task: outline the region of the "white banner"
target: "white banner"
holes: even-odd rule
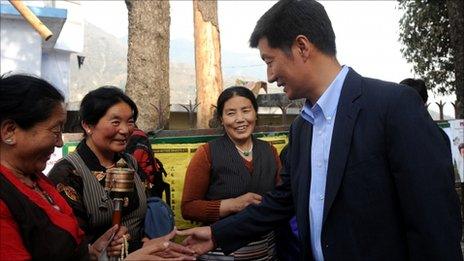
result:
[[[454,169],[456,173],[459,177],[461,182],[464,182],[464,119],[459,119],[457,120],[449,120],[450,127],[449,134],[450,139],[451,143],[451,149],[453,161]]]

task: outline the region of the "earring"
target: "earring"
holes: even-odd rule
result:
[[[7,138],[7,140],[6,138],[4,142],[9,145],[12,145],[13,143],[13,139],[11,138]]]

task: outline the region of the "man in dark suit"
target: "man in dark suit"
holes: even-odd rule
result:
[[[307,98],[301,114],[291,125],[287,158],[283,168],[283,184],[265,196],[260,204],[250,206],[241,212],[222,220],[208,227],[196,228],[178,233],[190,236],[184,241],[199,254],[218,246],[229,253],[281,224],[296,214],[302,260],[463,260],[460,247],[461,223],[458,198],[453,183],[447,174],[453,171],[449,151],[437,127],[425,109],[420,98],[414,90],[400,87],[396,84],[362,77],[349,67],[340,65],[336,59],[335,36],[329,19],[322,5],[312,0],[285,0],[277,3],[260,18],[250,39],[250,47],[257,47],[267,66],[268,80],[282,86],[289,99]]]

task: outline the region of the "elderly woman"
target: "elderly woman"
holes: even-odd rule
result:
[[[122,159],[130,168],[137,169],[137,164],[131,155],[124,153],[127,142],[134,128],[134,120],[138,112],[135,103],[119,89],[115,87],[101,87],[88,93],[81,102],[80,111],[81,124],[84,131],[84,139],[80,142],[75,151],[66,156],[53,167],[49,174],[49,178],[55,183],[57,188],[72,207],[81,227],[92,242],[104,231],[112,226],[112,215],[114,211],[113,202],[108,196],[104,188],[107,169],[114,167],[116,163]],[[134,191],[125,194],[127,206],[122,208],[122,224],[128,228],[130,237],[129,246],[130,251],[140,248],[142,244],[144,220],[147,208],[146,202],[145,189],[138,175],[134,176]],[[117,251],[110,247],[108,251],[109,255],[118,255]]]
[[[109,227],[96,237],[92,244],[85,240],[84,235],[72,210],[50,181],[41,173],[56,146],[60,147],[64,144],[61,137],[62,127],[66,118],[66,113],[63,96],[49,83],[41,79],[25,75],[13,75],[0,77],[0,241],[0,260],[80,260],[97,259],[113,237],[111,242],[114,251],[120,252],[121,236],[127,232],[127,228],[123,227],[118,231],[118,226]],[[175,251],[191,254],[190,250],[166,241],[174,235],[170,233],[169,237],[153,240],[142,249],[128,256],[128,260],[160,260],[160,256],[165,256]]]
[[[252,92],[244,87],[231,87],[224,90],[219,97],[217,103],[217,112],[218,118],[226,133],[221,137],[203,145],[198,148],[187,169],[181,205],[182,214],[185,219],[201,222],[205,224],[210,224],[220,219],[238,212],[250,204],[259,204],[264,193],[273,189],[279,179],[280,160],[275,148],[267,142],[256,139],[252,136],[257,118],[257,102]],[[267,260],[275,258],[273,232],[232,254],[234,257],[241,260]],[[218,250],[201,257],[199,259],[214,260],[226,260],[222,252]]]

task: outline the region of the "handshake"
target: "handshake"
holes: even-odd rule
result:
[[[214,249],[215,245],[212,239],[212,234],[210,226],[205,226],[179,231],[176,228],[167,235],[150,240],[145,240],[142,248],[130,254],[125,260],[195,260],[197,256],[204,254],[209,251]],[[253,193],[247,193],[242,196],[221,201],[220,209],[219,212],[221,217],[225,217],[231,214],[239,212],[251,204],[257,204],[261,203],[262,198],[260,195]],[[179,244],[171,241],[177,236],[184,237],[186,238]],[[137,254],[138,251],[142,255],[132,257],[133,254]]]
[[[213,249],[214,245],[212,240],[210,227],[199,227],[181,231],[175,229],[165,236],[149,240],[145,240],[142,248],[133,252],[123,260],[131,261],[129,260],[196,260],[196,257],[205,253]],[[187,236],[181,244],[176,243],[171,241],[176,235],[181,236]]]

